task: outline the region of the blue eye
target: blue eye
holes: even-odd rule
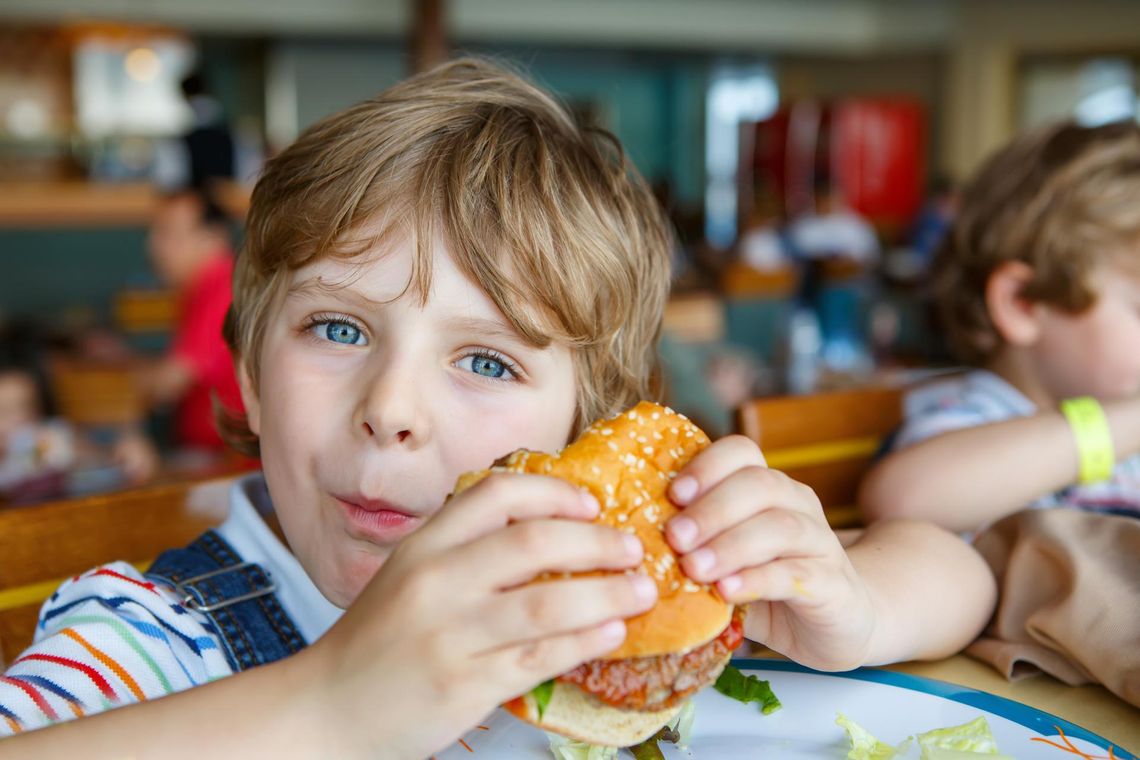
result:
[[[457,366],[474,374],[491,380],[512,381],[519,379],[519,373],[509,359],[495,354],[484,352],[477,352],[466,355],[458,362]]]
[[[329,341],[346,345],[357,345],[363,343],[363,335],[360,329],[350,323],[341,321],[326,321],[317,325],[317,334]]]
[[[472,357],[472,371],[485,377],[500,378],[507,372],[506,366],[501,362],[491,357],[482,355]]]

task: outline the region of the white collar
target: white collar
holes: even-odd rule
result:
[[[988,370],[978,369],[969,373],[965,379],[968,386],[988,396],[996,399],[1018,415],[1023,416],[1034,415],[1037,411],[1037,405],[1013,385],[998,375]]]
[[[344,612],[327,600],[312,581],[296,558],[276,536],[260,515],[274,512],[263,475],[259,472],[241,478],[232,485],[229,498],[230,514],[217,531],[245,561],[258,563],[271,574],[277,588],[276,595],[306,641],[311,644],[326,632]]]

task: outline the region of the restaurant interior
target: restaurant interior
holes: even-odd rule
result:
[[[579,123],[612,131],[668,217],[673,233],[671,288],[658,344],[662,400],[717,439],[737,433],[759,445],[767,465],[811,487],[835,529],[862,528],[869,520],[859,488],[909,414],[908,393],[964,372],[932,296],[935,260],[954,226],[968,181],[999,147],[1062,121],[1090,127],[1140,119],[1140,4],[1119,0],[578,0],[569,3],[508,0],[143,0],[0,0],[0,520],[0,667],[11,665],[30,642],[42,602],[63,579],[117,558],[143,568],[165,547],[180,546],[225,519],[228,484],[259,467],[258,459],[229,447],[216,430],[213,411],[238,389],[218,325],[228,304],[232,256],[240,256],[251,195],[264,165],[319,120],[451,58],[474,54],[510,66],[555,95]],[[902,689],[935,682],[947,687],[936,697],[1041,734],[1024,756],[1132,757],[1140,748],[1140,547],[1134,531],[1128,565],[1115,603],[1132,610],[1114,643],[1134,653],[1110,663],[1107,677],[1076,651],[1070,679],[1049,670],[1015,678],[985,656],[892,664],[887,678],[848,681]],[[956,722],[880,728],[885,740]],[[827,713],[831,730],[836,713],[857,714],[857,695]]]

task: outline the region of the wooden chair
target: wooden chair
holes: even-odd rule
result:
[[[156,486],[125,492],[0,510],[0,671],[31,642],[40,605],[64,579],[109,561],[124,560],[143,568],[165,549],[186,545],[202,532],[221,523],[228,513],[228,490],[233,478]]]
[[[856,495],[861,480],[884,440],[902,421],[902,400],[905,389],[898,387],[871,387],[810,395],[761,398],[746,403],[738,412],[739,431],[760,444],[769,465],[812,487],[819,496],[832,527],[849,527],[858,524],[860,518],[856,505]]]
[[[60,358],[52,362],[51,371],[52,389],[62,415],[74,424],[84,426],[111,426],[136,424],[145,419],[146,411],[144,401],[135,384],[135,376],[131,368],[126,366],[113,366]]]

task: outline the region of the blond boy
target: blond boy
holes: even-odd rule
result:
[[[890,453],[868,477],[860,497],[869,518],[904,516],[927,519],[958,531],[975,531],[1021,508],[1073,507],[1140,517],[1140,253],[1140,127],[1130,122],[1094,128],[1062,124],[1017,139],[990,159],[965,190],[960,216],[944,243],[936,265],[936,296],[949,338],[961,359],[976,370],[918,391],[907,400],[907,419]]]
[[[0,755],[112,757],[424,757],[448,745],[501,702],[616,646],[625,636],[624,619],[654,604],[654,583],[634,573],[519,586],[542,572],[635,567],[643,549],[626,534],[589,523],[598,504],[561,480],[525,475],[494,475],[442,506],[457,476],[518,447],[556,450],[588,422],[652,393],[656,339],[667,287],[668,234],[650,194],[607,134],[580,129],[554,100],[519,78],[479,61],[457,61],[418,77],[315,126],[269,165],[253,197],[228,330],[238,361],[247,419],[229,421],[229,436],[263,459],[265,473],[235,487],[230,521],[215,536],[161,558],[147,579],[120,564],[66,584],[44,609],[41,637],[0,686],[0,703],[25,735],[0,744]],[[910,522],[880,526],[844,551],[810,490],[766,468],[756,446],[735,436],[713,444],[675,480],[672,496],[686,511],[667,530],[687,572],[749,608],[747,635],[822,669],[950,653],[980,629],[993,602],[992,578],[969,548],[944,531]],[[67,698],[51,691],[74,656],[128,702],[185,689],[182,694],[45,730],[27,688],[67,718]],[[258,596],[240,603],[184,577],[203,556],[226,551],[272,574],[273,590],[249,566],[220,577],[242,576]],[[82,645],[108,629],[134,634],[134,643],[101,653],[117,670]],[[99,710],[98,689],[75,679],[76,698]],[[207,596],[184,603],[171,590],[170,576]],[[271,607],[246,617],[238,605]]]

